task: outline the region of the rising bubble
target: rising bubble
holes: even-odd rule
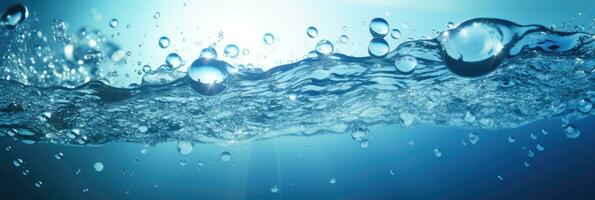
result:
[[[349,37],[346,35],[341,35],[339,39],[340,42],[344,44],[348,42],[349,41]]]
[[[576,125],[572,124],[567,124],[562,127],[563,131],[565,134],[567,138],[572,139],[578,138],[581,134],[581,132],[579,128]]]
[[[229,152],[225,151],[226,152],[222,152],[220,156],[221,161],[222,161],[226,162],[231,160],[231,154]]]
[[[578,110],[583,113],[589,113],[592,109],[593,105],[591,101],[588,99],[582,99],[578,101]]]
[[[193,144],[189,141],[179,141],[177,145],[177,149],[180,154],[183,155],[189,155],[193,150]]]
[[[100,172],[104,169],[104,166],[102,162],[96,162],[96,164],[95,162],[93,166],[95,170],[95,171]]]

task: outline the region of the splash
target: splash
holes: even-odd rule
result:
[[[92,145],[118,141],[152,144],[169,141],[189,141],[193,143],[222,143],[257,140],[293,135],[307,136],[319,134],[352,132],[368,126],[400,123],[404,127],[420,124],[491,129],[514,128],[539,120],[560,117],[585,117],[591,113],[577,110],[580,102],[595,100],[594,37],[588,34],[577,32],[557,32],[538,25],[522,26],[500,19],[473,19],[442,33],[434,39],[405,42],[386,55],[369,57],[351,57],[335,53],[311,58],[263,71],[241,69],[235,71],[234,67],[222,61],[204,58],[195,61],[196,67],[187,73],[166,66],[142,75],[142,83],[125,88],[116,87],[104,78],[101,66],[105,63],[124,62],[120,48],[108,41],[98,32],[83,30],[71,37],[59,32],[51,36],[66,46],[71,45],[73,54],[70,59],[49,47],[27,48],[32,44],[25,42],[16,47],[11,42],[3,52],[0,86],[0,134],[24,141],[64,144]],[[28,31],[27,27],[16,26],[17,32],[6,33],[3,37],[16,37],[18,31]],[[28,38],[28,41],[43,41],[44,35]],[[207,90],[212,83],[217,86],[215,92]],[[399,69],[398,62],[405,62],[405,68]],[[33,59],[16,59],[33,55]],[[221,77],[208,77],[207,72]]]

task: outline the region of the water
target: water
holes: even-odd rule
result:
[[[500,17],[537,25],[522,25],[496,18],[467,18],[485,15],[468,12],[448,12],[459,17],[438,17],[418,8],[405,8],[428,16],[421,22],[406,12],[387,9],[376,15],[368,7],[342,12],[345,2],[329,7],[329,12],[312,12],[312,16],[302,17],[288,10],[272,15],[279,8],[262,5],[249,15],[243,12],[256,9],[242,2],[230,3],[228,12],[210,15],[218,6],[188,1],[144,8],[129,1],[115,7],[95,5],[57,14],[47,14],[53,8],[43,1],[3,6],[0,58],[0,144],[4,150],[0,160],[7,166],[1,176],[19,182],[2,181],[3,195],[19,193],[26,199],[37,197],[71,199],[101,197],[112,199],[144,199],[173,197],[183,199],[288,199],[305,198],[338,199],[490,199],[482,188],[489,188],[494,195],[524,199],[550,198],[569,199],[589,199],[592,167],[594,78],[594,43],[591,13],[584,10],[581,16],[535,9],[547,14],[541,19],[496,15]],[[539,194],[514,189],[527,185],[535,187]],[[118,8],[138,8],[138,12],[121,13]],[[560,188],[563,194],[543,188]],[[562,23],[558,21],[570,17],[578,18]],[[261,14],[267,18],[254,21]],[[298,11],[303,8],[288,5]]]

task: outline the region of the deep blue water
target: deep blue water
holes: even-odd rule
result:
[[[488,1],[469,7],[466,0],[422,3],[382,1],[309,2],[303,5],[262,0],[247,2],[178,1],[146,3],[138,1],[76,2],[4,1],[0,5],[4,10],[0,40],[0,199],[591,199],[595,198],[595,149],[595,119],[591,101],[595,101],[595,71],[594,2],[523,1]],[[229,44],[238,45],[237,58],[224,51]],[[169,47],[159,47],[160,37],[169,37]],[[26,8],[29,16],[11,14]],[[318,30],[315,36],[305,30],[311,26]],[[182,59],[165,59],[174,52]],[[374,22],[387,21],[387,27]]]

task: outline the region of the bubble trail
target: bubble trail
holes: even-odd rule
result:
[[[326,51],[328,55],[313,57],[290,64],[278,66],[266,71],[239,71],[227,74],[224,70],[235,70],[233,66],[215,59],[195,65],[195,71],[190,74],[172,70],[155,70],[144,74],[142,84],[132,88],[117,87],[76,74],[60,76],[36,77],[36,65],[17,65],[10,59],[3,59],[1,65],[14,70],[9,72],[0,70],[0,135],[22,140],[74,145],[91,145],[109,142],[133,142],[152,144],[170,141],[188,141],[194,144],[260,140],[290,135],[312,135],[330,133],[352,133],[357,127],[374,125],[402,123],[402,116],[407,116],[407,125],[428,124],[469,128],[497,129],[518,127],[538,120],[563,117],[578,118],[589,116],[592,112],[582,112],[577,102],[584,99],[595,100],[594,85],[595,42],[591,34],[555,32],[538,25],[522,26],[507,21],[495,19],[474,19],[461,23],[434,39],[405,42],[382,58],[352,57]],[[477,46],[489,49],[482,53],[464,48],[466,41],[457,39],[456,32],[475,23],[481,23],[467,32],[476,34],[473,41],[488,42]],[[408,72],[400,71],[395,60],[406,56],[415,58],[414,70]],[[567,137],[575,138],[579,129],[567,126]],[[487,61],[491,64],[488,68],[479,64]],[[139,125],[146,126],[146,131],[139,131]],[[465,120],[471,112],[474,120]],[[453,41],[443,41],[447,34]],[[99,50],[102,55],[110,55],[104,50]],[[24,72],[32,76],[16,76]],[[48,111],[51,115],[38,116]],[[494,36],[492,30],[501,32]],[[87,124],[83,128],[76,124]],[[464,77],[471,74],[473,78]]]

